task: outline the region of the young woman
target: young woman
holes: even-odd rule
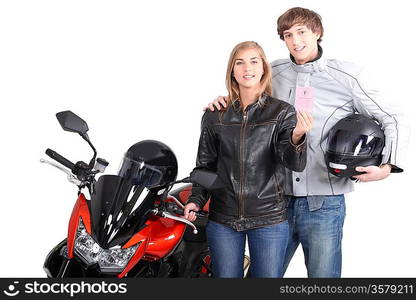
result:
[[[243,277],[243,260],[247,237],[251,261],[250,271],[252,277],[281,277],[285,253],[289,232],[286,217],[286,207],[282,189],[283,181],[284,167],[297,171],[302,171],[306,163],[306,139],[305,134],[312,126],[310,115],[296,112],[292,105],[271,97],[271,71],[263,50],[257,43],[249,41],[238,44],[232,51],[228,64],[226,82],[229,95],[228,108],[221,111],[207,112],[203,115],[196,168],[215,171],[225,184],[225,188],[209,192],[201,187],[193,186],[192,193],[185,208],[184,217],[191,221],[196,219],[194,211],[199,211],[211,197],[209,220],[206,230],[213,266],[214,277]]]

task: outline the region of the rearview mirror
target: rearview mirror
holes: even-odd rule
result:
[[[87,123],[82,119],[78,116],[72,112],[68,110],[69,111],[63,111],[56,114],[56,116],[62,128],[67,131],[79,133],[80,135],[85,136],[87,132],[89,129]]]
[[[191,172],[190,177],[192,183],[196,183],[200,185],[209,190],[211,190],[220,189],[225,187],[225,185],[223,182],[215,172],[208,171],[204,170],[193,170],[195,171]]]

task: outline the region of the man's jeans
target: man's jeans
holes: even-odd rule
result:
[[[207,237],[212,259],[214,277],[243,278],[243,264],[246,240],[247,235],[250,255],[250,277],[282,277],[284,257],[287,245],[289,233],[289,227],[287,221],[274,225],[257,228],[239,232],[224,225],[209,220],[206,229]]]
[[[343,230],[343,226],[345,215],[345,204],[344,195],[337,195],[333,196],[323,196],[322,207],[316,210],[310,211],[308,204],[307,197],[290,197],[287,210],[290,231],[290,235],[286,255],[284,266],[285,271],[299,244],[302,244],[308,275],[309,278],[322,277],[341,277],[341,272],[342,256],[341,245]]]

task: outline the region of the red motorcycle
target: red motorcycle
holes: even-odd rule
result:
[[[134,144],[126,153],[118,175],[102,175],[96,180],[97,175],[104,172],[108,162],[101,158],[97,158],[97,153],[87,134],[88,126],[86,122],[70,111],[57,113],[57,118],[64,130],[78,133],[90,145],[94,152],[93,158],[87,163],[80,161],[75,164],[51,149],[46,149],[46,154],[56,162],[41,159],[41,162],[52,165],[66,173],[69,181],[78,186],[78,196],[69,221],[67,238],[52,249],[45,260],[44,269],[48,277],[208,277],[212,276],[209,251],[206,240],[205,227],[207,220],[207,205],[198,215],[198,219],[194,224],[182,218],[184,204],[189,196],[191,184],[170,193],[173,185],[179,183],[197,183],[209,189],[221,188],[221,183],[215,174],[203,171],[194,171],[190,177],[175,181],[177,173],[177,163],[173,152],[161,142],[148,140]]]

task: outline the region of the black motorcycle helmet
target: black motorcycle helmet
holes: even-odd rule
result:
[[[144,140],[131,146],[125,154],[118,174],[120,176],[131,180],[131,184],[145,187],[149,189],[163,187],[168,183],[175,181],[178,169],[177,160],[172,150],[166,145],[161,142],[153,140]]]
[[[331,129],[328,136],[327,147],[325,158],[328,170],[332,174],[339,177],[349,177],[360,174],[354,169],[359,166],[365,167],[373,165],[378,166],[381,164],[382,154],[385,142],[385,137],[380,125],[376,120],[361,114],[352,114],[337,122]]]

